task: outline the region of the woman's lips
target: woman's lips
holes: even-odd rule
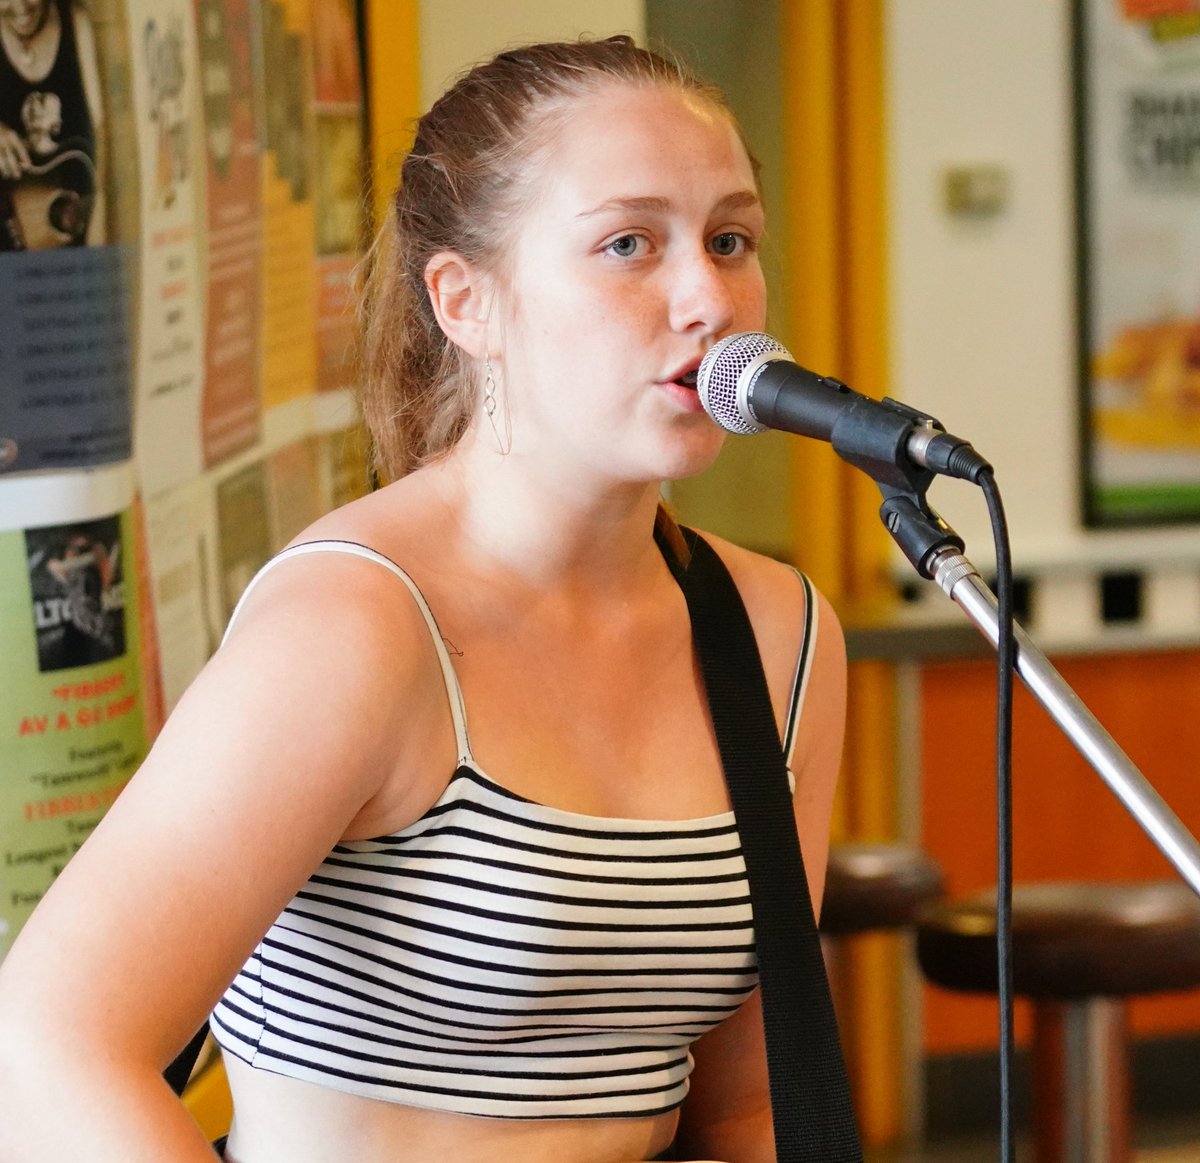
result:
[[[704,408],[698,393],[695,373],[685,373],[676,379],[665,381],[660,385],[676,403],[685,410],[691,412],[703,412]]]

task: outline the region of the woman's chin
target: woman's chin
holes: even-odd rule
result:
[[[679,434],[666,451],[665,470],[662,474],[663,480],[681,480],[701,474],[714,464],[724,444],[726,434],[706,419],[704,426],[696,425],[695,430]]]

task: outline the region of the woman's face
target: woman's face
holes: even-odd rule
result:
[[[28,38],[36,34],[44,25],[51,0],[0,0],[0,20],[17,36]]]
[[[544,169],[510,244],[505,317],[493,351],[499,353],[511,411],[513,451],[558,458],[574,473],[643,481],[680,477],[706,468],[719,450],[724,435],[703,411],[695,389],[694,373],[711,343],[731,332],[763,328],[766,293],[756,250],[763,230],[762,209],[749,159],[727,114],[700,98],[669,87],[641,88],[614,83],[571,104],[549,147],[533,163]]]

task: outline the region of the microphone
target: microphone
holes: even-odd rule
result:
[[[753,434],[773,428],[830,442],[840,457],[867,472],[878,482],[904,488],[914,465],[932,472],[975,482],[992,467],[965,440],[947,433],[938,420],[890,398],[882,401],[860,394],[834,378],[820,376],[795,363],[785,347],[768,334],[743,331],[720,340],[706,354],[697,373],[697,389],[704,408],[716,423],[732,433]]]

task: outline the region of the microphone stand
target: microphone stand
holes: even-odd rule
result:
[[[1016,670],[1026,686],[1193,891],[1200,896],[1200,844],[1019,625],[1013,625],[1016,648]],[[996,648],[1000,642],[1000,631],[996,598],[963,552],[965,547],[961,538],[925,503],[924,492],[933,476],[915,468],[905,486],[877,481],[886,499],[879,512],[889,532],[922,576],[935,582]],[[889,466],[894,482],[896,467]]]
[[[989,464],[964,441],[948,435],[936,419],[890,398],[870,407],[853,400],[840,407],[828,437],[840,457],[871,475],[885,498],[879,512],[886,528],[921,576],[936,582],[1003,656],[1012,657],[1015,672],[1193,891],[1200,896],[1200,845],[1025,633],[1015,623],[1002,642],[998,602],[965,554],[965,542],[926,502],[926,493],[937,471],[981,484],[998,513],[997,536],[1003,536],[1003,519]],[[1016,1158],[1012,1132],[1011,1068],[1013,1039],[1011,935],[1011,790],[1006,771],[998,771],[999,838],[996,931],[1000,980],[1001,1158],[1006,1163]],[[998,738],[998,758],[1005,767],[1011,757],[1003,737]]]
[[[846,399],[831,390],[825,401],[835,401],[832,423],[826,415],[819,424],[793,423],[811,412],[812,394],[778,396],[782,400],[804,404],[785,426],[789,430],[825,436],[842,459],[869,474],[885,497],[879,513],[886,527],[920,575],[936,582],[997,648],[1000,642],[998,602],[964,554],[964,540],[926,503],[926,492],[939,472],[975,482],[992,467],[965,441],[948,435],[937,419],[889,397],[879,401],[855,394],[837,381],[824,379],[825,386],[845,390]],[[1200,896],[1200,845],[1020,627],[1014,625],[1015,669],[1025,684],[1190,887]]]

